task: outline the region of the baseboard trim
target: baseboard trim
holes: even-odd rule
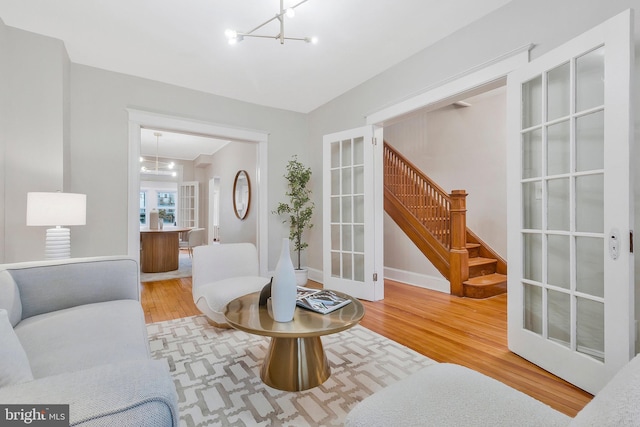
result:
[[[385,267],[384,270],[384,278],[387,279],[415,286],[445,293],[450,293],[450,285],[448,281],[441,277],[432,276],[408,271]],[[308,276],[310,280],[323,284],[323,271],[318,269],[308,268]],[[268,272],[272,275],[274,272]]]
[[[323,285],[323,271],[318,269],[308,268],[309,278],[309,279],[319,283]]]
[[[384,275],[385,279],[393,280],[399,282],[409,284],[415,286],[450,294],[450,282],[441,277],[427,275],[408,271],[385,267],[384,270]]]

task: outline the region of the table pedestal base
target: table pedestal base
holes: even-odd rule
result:
[[[331,371],[319,336],[302,338],[292,338],[272,337],[261,371],[261,377],[264,383],[273,388],[286,391],[300,391],[312,388],[321,384],[329,378]]]

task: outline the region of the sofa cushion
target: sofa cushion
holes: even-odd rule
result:
[[[0,270],[0,309],[4,309],[7,310],[10,323],[13,327],[22,319],[22,307],[19,290],[11,274],[6,270]]]
[[[80,370],[104,364],[150,358],[143,312],[139,302],[131,300],[120,300],[85,305],[34,316],[24,320],[16,326],[15,331],[23,346],[29,360],[34,377],[39,378],[60,373]]]
[[[27,356],[12,326],[9,321],[8,315],[6,310],[0,308],[0,387],[33,380],[33,377]]]
[[[636,426],[640,425],[640,370],[640,356],[637,356],[622,368],[606,386],[601,391],[597,393],[593,400],[582,409],[571,422],[570,426],[594,426],[603,427]]]
[[[437,426],[441,427],[480,426],[534,426],[547,427],[568,425],[570,418],[523,393],[480,373],[458,365],[442,363],[426,367],[410,376],[379,391],[361,401],[347,416],[344,426],[349,427],[366,427],[402,425],[407,426]]]

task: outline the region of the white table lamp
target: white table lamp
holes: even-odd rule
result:
[[[27,226],[55,226],[55,228],[48,228],[46,234],[45,259],[57,259],[70,258],[70,230],[61,226],[86,225],[86,195],[82,194],[54,192],[28,192],[27,197]]]

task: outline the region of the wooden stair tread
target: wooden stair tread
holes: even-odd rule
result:
[[[502,274],[496,273],[470,278],[463,283],[474,286],[485,286],[494,285],[497,283],[506,282],[507,276]]]
[[[474,258],[469,258],[469,267],[483,265],[494,264],[498,263],[496,259],[485,258],[481,257],[472,257]]]
[[[472,249],[481,247],[481,245],[477,243],[466,243],[466,248],[468,249]]]
[[[468,279],[467,281],[463,282],[464,294],[465,297],[477,299],[483,299],[506,293],[507,291],[507,276],[499,273],[494,273]]]

